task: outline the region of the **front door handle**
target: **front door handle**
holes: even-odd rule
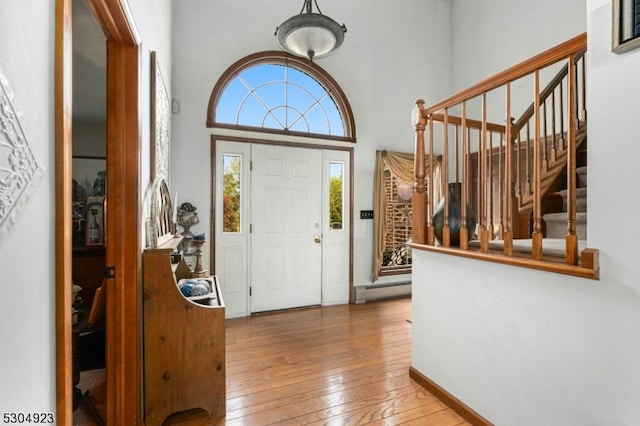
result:
[[[314,236],[314,242],[317,243],[321,243],[321,238],[319,234],[317,232]]]

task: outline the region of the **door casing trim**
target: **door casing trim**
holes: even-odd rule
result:
[[[107,234],[106,263],[116,267],[116,276],[105,288],[107,348],[106,359],[107,383],[107,425],[142,424],[141,359],[141,255],[139,181],[140,130],[139,97],[140,42],[126,0],[86,0],[107,40],[108,67],[107,72],[107,177],[109,184],[107,192]],[[71,425],[73,420],[72,359],[72,321],[71,316],[72,264],[71,176],[72,164],[72,0],[56,0],[55,15],[55,202],[56,206],[55,231],[56,397],[56,424]]]

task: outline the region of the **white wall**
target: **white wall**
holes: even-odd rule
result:
[[[346,25],[348,30],[343,46],[333,55],[316,61],[340,84],[351,104],[355,118],[357,139],[354,155],[355,168],[354,179],[354,226],[355,246],[354,281],[356,285],[371,283],[373,233],[372,220],[359,220],[359,211],[372,209],[372,181],[376,149],[412,151],[414,137],[408,116],[416,99],[422,97],[433,103],[451,92],[450,19],[450,3],[445,0],[408,0],[400,7],[393,1],[377,2],[374,6],[363,0],[345,2],[326,0],[319,4],[323,13]],[[203,0],[182,0],[174,3],[174,97],[181,103],[181,113],[173,116],[173,159],[176,172],[172,179],[172,187],[179,192],[180,203],[188,200],[198,208],[200,223],[192,230],[212,234],[209,228],[211,203],[210,130],[205,127],[207,106],[212,89],[221,74],[235,61],[252,53],[277,49],[274,34],[276,26],[300,11],[301,3],[282,0],[249,3],[230,0],[214,2]],[[209,254],[204,252],[205,269],[209,269]]]
[[[14,93],[14,106],[22,112],[21,122],[24,126],[24,132],[36,158],[46,168],[44,177],[38,184],[18,220],[0,247],[0,269],[2,273],[2,295],[0,299],[0,375],[0,412],[55,411],[55,347],[53,243],[54,197],[54,166],[53,61],[54,29],[52,16],[54,8],[53,2],[43,3],[39,0],[11,0],[0,2],[0,65]],[[4,157],[0,162],[6,166]]]
[[[0,301],[0,412],[55,412],[55,253],[54,249],[55,189],[54,184],[55,164],[54,83],[55,1],[27,0],[5,0],[0,3],[0,65],[15,95],[14,103],[21,112],[24,131],[36,157],[45,168],[44,178],[40,181],[17,222],[0,246],[0,270],[2,274],[2,294]],[[149,61],[146,49],[159,50],[164,72],[170,77],[171,51],[171,0],[129,0],[134,20],[143,43],[141,85],[146,92],[141,98],[143,162],[149,163],[149,114],[148,109]],[[145,179],[149,178],[147,165]],[[4,157],[0,162],[6,165]]]
[[[611,1],[587,0],[586,9],[588,37],[589,197],[589,246],[600,249],[601,279],[596,281],[424,252],[414,253],[413,312],[413,366],[496,425],[635,425],[640,417],[640,370],[636,361],[640,358],[640,281],[637,277],[636,243],[640,238],[640,229],[635,225],[640,202],[636,196],[634,169],[640,153],[635,129],[640,110],[636,101],[640,86],[637,75],[640,64],[640,49],[620,56],[610,53],[611,21]],[[509,20],[518,26],[522,20]]]
[[[453,5],[453,82],[455,91],[460,91],[516,64],[586,31],[585,0],[543,0],[532,2],[493,0],[480,1],[470,0],[454,0]],[[512,116],[518,118],[533,101],[534,86],[532,76],[518,80],[512,84]],[[504,125],[505,119],[504,101],[505,95],[504,90],[496,90],[488,95],[489,109],[489,121]],[[476,119],[482,120],[480,98],[475,101],[467,104],[467,114]],[[557,65],[540,73],[541,86],[545,87],[562,65]]]
[[[454,90],[459,91],[526,59],[586,31],[585,0],[537,0],[533,2],[494,0],[453,0],[453,62]]]
[[[150,131],[150,83],[151,65],[150,56],[152,51],[156,51],[156,57],[169,97],[171,97],[172,89],[172,56],[173,52],[171,44],[172,32],[172,0],[128,0],[133,19],[142,42],[139,48],[141,65],[140,74],[141,83],[140,90],[141,138],[140,136],[141,154],[141,189],[144,196],[144,205],[142,225],[148,214],[147,206],[150,195],[148,192],[151,188],[150,171],[151,138]],[[173,168],[170,161],[170,173]],[[144,238],[141,245],[145,247]]]

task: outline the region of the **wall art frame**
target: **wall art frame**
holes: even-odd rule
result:
[[[39,182],[43,179],[45,169],[35,156],[26,133],[22,113],[16,106],[14,93],[1,67],[0,70],[0,246],[11,229],[18,221],[30,198],[33,194]]]
[[[151,160],[150,169],[150,179],[153,183],[157,177],[168,181],[169,175],[170,139],[170,126],[171,112],[170,99],[157,58],[157,52],[151,51],[150,65],[151,71],[150,104],[151,102],[151,127],[150,131],[151,137],[151,149],[150,156]]]
[[[640,47],[640,0],[612,0],[612,52],[620,54],[631,50]]]
[[[106,158],[102,157],[94,157],[74,156],[72,159],[72,179],[82,186],[86,192],[87,196],[92,195],[105,195],[106,181],[102,180],[106,178]]]

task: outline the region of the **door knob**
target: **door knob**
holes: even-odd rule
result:
[[[314,242],[317,243],[321,243],[321,238],[319,234],[317,232],[314,236]]]

